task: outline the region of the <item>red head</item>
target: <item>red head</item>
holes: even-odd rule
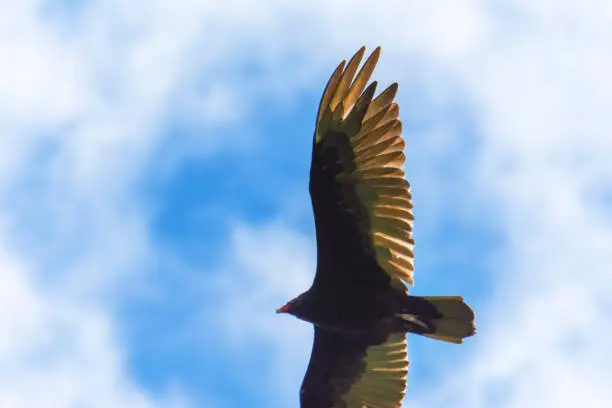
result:
[[[306,292],[289,301],[282,307],[276,310],[276,313],[286,313],[291,314],[297,316],[301,316],[304,312],[305,307],[307,302],[305,302],[307,292]]]
[[[295,316],[299,318],[303,318],[308,311],[308,305],[309,303],[307,298],[308,292],[305,292],[293,299],[288,302],[280,308],[276,310],[276,313],[287,313]]]
[[[276,310],[276,313],[290,313],[291,311],[292,306],[295,301],[295,299],[293,299],[280,308]]]

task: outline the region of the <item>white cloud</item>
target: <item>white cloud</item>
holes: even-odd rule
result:
[[[51,407],[75,407],[79,406],[96,407],[129,406],[142,408],[165,407],[170,408],[187,407],[187,401],[173,400],[157,403],[130,380],[122,361],[122,352],[118,348],[113,326],[107,312],[86,299],[75,299],[66,291],[49,290],[47,283],[33,278],[30,265],[21,263],[3,251],[0,257],[3,284],[0,293],[3,303],[0,313],[0,330],[3,334],[0,343],[0,406],[9,408],[42,406]]]
[[[125,370],[107,295],[135,279],[135,272],[149,261],[150,246],[145,215],[131,190],[154,151],[161,146],[165,121],[173,115],[182,115],[202,125],[247,121],[264,103],[292,101],[294,92],[318,91],[339,57],[347,57],[362,43],[385,46],[378,76],[382,82],[417,80],[434,104],[460,89],[473,110],[481,136],[480,154],[471,171],[477,200],[492,200],[509,244],[494,255],[501,260],[498,285],[472,358],[464,372],[475,380],[472,386],[450,384],[435,394],[460,406],[488,406],[495,393],[502,393],[502,406],[569,405],[576,396],[590,396],[589,406],[607,406],[612,398],[603,383],[610,375],[610,353],[605,344],[611,322],[605,289],[611,282],[605,266],[612,260],[606,245],[612,235],[608,208],[599,197],[609,195],[612,172],[609,115],[612,61],[608,51],[612,13],[609,3],[539,2],[490,3],[474,0],[420,3],[393,1],[383,10],[373,2],[348,1],[291,3],[271,1],[253,9],[251,2],[151,1],[144,7],[127,2],[76,3],[69,14],[46,8],[34,0],[0,3],[0,60],[7,61],[0,69],[0,273],[4,303],[0,318],[0,351],[5,389],[0,388],[1,406],[157,406],[167,403],[140,390]],[[235,261],[253,280],[253,290],[238,286],[228,291],[228,299],[242,299],[232,306],[258,320],[239,320],[256,334],[278,346],[279,362],[276,373],[292,371],[287,380],[296,381],[299,370],[282,364],[292,353],[308,353],[310,345],[302,345],[303,325],[294,324],[298,347],[284,339],[268,309],[298,293],[311,271],[313,256],[305,239],[279,226],[263,230],[239,228],[233,238],[234,252],[245,257]],[[205,146],[230,146],[235,139],[224,134]],[[257,75],[242,75],[247,63],[256,60]],[[58,390],[55,401],[41,404],[51,386]],[[185,151],[200,140],[172,140]],[[290,287],[279,276],[300,276],[300,283]]]
[[[160,129],[166,118],[171,91],[180,82],[183,65],[177,57],[189,43],[181,31],[168,38],[130,5],[75,4],[74,15],[55,14],[36,1],[14,3],[0,2],[3,35],[0,40],[0,58],[5,62],[0,70],[0,196],[0,276],[3,307],[0,316],[0,384],[0,405],[4,407],[112,407],[119,406],[154,407],[186,407],[190,403],[179,385],[170,385],[169,391],[142,391],[125,366],[125,346],[112,311],[119,294],[126,292],[148,265],[150,252],[145,210],[140,207],[132,189],[160,138]]]
[[[272,352],[263,351],[272,361],[257,370],[261,378],[249,378],[250,382],[259,383],[258,390],[268,396],[274,396],[273,400],[266,398],[269,407],[294,406],[298,398],[298,389],[307,364],[312,343],[312,326],[287,315],[275,315],[275,310],[310,287],[315,268],[315,255],[313,242],[309,237],[291,230],[279,221],[254,227],[236,225],[232,233],[229,251],[226,257],[230,262],[223,269],[206,280],[204,298],[221,294],[221,299],[215,307],[204,311],[202,319],[196,323],[201,327],[213,328],[214,333],[222,333],[223,342],[221,346],[230,351],[236,362],[257,358],[252,353],[256,350],[272,350]],[[245,379],[249,376],[240,372],[240,363],[235,363],[237,368],[236,378]]]
[[[609,363],[612,357],[607,345],[611,324],[606,288],[612,286],[607,268],[612,261],[608,246],[612,233],[608,209],[601,198],[609,194],[612,169],[610,162],[612,123],[609,118],[612,90],[609,77],[612,61],[607,51],[612,8],[602,1],[586,7],[569,2],[511,3],[495,6],[487,2],[467,1],[448,9],[420,6],[399,7],[379,21],[374,10],[360,4],[322,7],[313,32],[326,32],[319,27],[335,27],[323,52],[344,56],[338,49],[354,48],[355,38],[375,39],[387,45],[379,77],[410,80],[410,74],[398,74],[400,68],[408,67],[407,56],[435,72],[430,78],[418,72],[428,95],[440,95],[440,80],[455,92],[459,88],[465,105],[472,108],[479,139],[475,163],[464,171],[469,174],[475,208],[482,208],[483,202],[499,216],[494,221],[507,244],[493,254],[482,254],[497,260],[493,269],[494,295],[479,319],[481,329],[470,360],[463,361],[465,368],[453,371],[453,379],[409,395],[408,401],[425,406],[579,406],[607,407],[612,399],[606,380],[612,376]],[[389,53],[396,67],[387,69]],[[272,298],[275,289],[261,286]]]
[[[496,256],[498,261],[491,273],[497,275],[496,296],[480,320],[480,338],[466,367],[454,372],[443,392],[418,395],[420,406],[449,405],[471,407],[500,406],[504,407],[567,406],[604,407],[612,404],[612,394],[605,384],[612,375],[610,363],[612,356],[607,345],[612,323],[606,289],[612,284],[608,269],[612,256],[606,245],[612,238],[612,227],[602,212],[593,212],[595,198],[592,189],[609,189],[612,122],[607,107],[612,106],[612,85],[607,74],[612,68],[612,61],[601,38],[609,37],[612,8],[603,2],[584,7],[568,2],[523,3],[506,7],[511,15],[491,14],[492,25],[500,28],[500,34],[492,36],[471,62],[459,62],[456,67],[470,99],[474,103],[482,142],[478,161],[474,168],[474,185],[481,200],[488,200],[499,212],[499,221],[508,243]]]

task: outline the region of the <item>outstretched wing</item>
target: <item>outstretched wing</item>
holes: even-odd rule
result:
[[[403,168],[405,157],[398,103],[393,102],[398,87],[395,82],[375,98],[376,81],[366,87],[380,54],[380,47],[375,49],[356,76],[354,76],[366,50],[362,47],[345,67],[344,60],[337,68],[327,84],[320,104],[314,138],[310,179],[310,191],[315,219],[318,250],[318,268],[314,283],[329,286],[337,282],[356,279],[355,273],[379,274],[399,289],[406,290],[406,284],[413,284],[413,252],[412,223],[413,219],[411,197]],[[339,268],[334,265],[368,265],[368,261],[375,264],[375,268],[360,268],[358,272],[352,272],[350,268]],[[362,279],[362,283],[372,280]]]
[[[301,388],[300,397],[301,408],[399,408],[405,393],[408,368],[405,334],[396,333],[380,339],[354,336],[340,332],[327,330],[319,327],[315,327],[314,345],[308,369]]]

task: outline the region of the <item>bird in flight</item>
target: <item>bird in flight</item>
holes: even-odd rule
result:
[[[405,160],[399,108],[394,100],[398,87],[397,82],[391,85],[374,98],[377,82],[368,83],[380,55],[380,47],[375,49],[357,73],[365,51],[363,46],[347,64],[343,60],[331,76],[323,93],[317,116],[313,144],[309,186],[316,227],[317,265],[315,277],[311,288],[280,308],[276,313],[288,313],[313,324],[315,331],[311,359],[300,390],[300,408],[399,408],[405,395],[408,366],[405,335],[409,332],[457,344],[475,333],[474,313],[460,296],[422,297],[408,295],[407,286],[413,284],[414,262],[412,228],[413,219],[411,197],[403,168]]]

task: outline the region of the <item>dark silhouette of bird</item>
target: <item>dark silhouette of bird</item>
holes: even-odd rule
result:
[[[316,275],[310,289],[276,311],[291,314],[314,325],[315,333],[311,359],[301,387],[300,400],[301,408],[399,408],[405,395],[408,366],[405,335],[409,332],[457,344],[475,333],[474,313],[461,297],[421,297],[408,295],[407,286],[413,284],[414,259],[412,230],[413,218],[411,196],[404,172],[404,143],[398,105],[394,100],[398,87],[397,82],[391,85],[374,98],[377,82],[368,83],[380,55],[380,47],[376,48],[357,73],[365,51],[363,46],[345,66],[345,60],[338,66],[327,83],[319,107],[313,144],[309,186],[316,227],[317,257]]]

